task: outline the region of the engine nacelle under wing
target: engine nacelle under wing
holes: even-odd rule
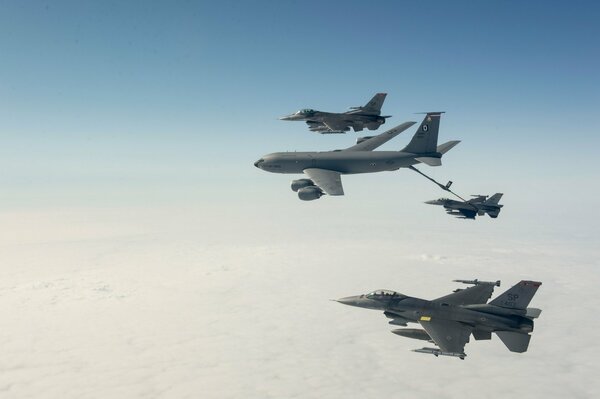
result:
[[[304,187],[298,190],[298,198],[304,201],[309,201],[318,199],[323,195],[324,195],[322,190],[318,187],[313,185],[313,186]]]
[[[314,182],[310,179],[296,179],[298,180],[293,180],[291,184],[291,189],[295,192],[305,187],[314,186]]]

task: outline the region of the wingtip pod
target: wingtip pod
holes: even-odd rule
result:
[[[533,319],[537,318],[541,315],[542,311],[541,309],[535,308],[526,308],[526,312],[525,317],[527,317]]]

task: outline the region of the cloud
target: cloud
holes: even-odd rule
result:
[[[337,237],[328,228],[297,240],[294,224],[273,232],[270,224],[261,225],[258,219],[243,228],[233,220],[213,219],[207,215],[203,223],[190,228],[189,215],[154,213],[133,215],[119,212],[91,214],[80,227],[86,232],[84,240],[73,240],[72,229],[63,228],[81,218],[79,214],[63,215],[60,219],[37,217],[36,239],[5,245],[0,257],[0,303],[2,358],[0,362],[0,392],[6,397],[85,398],[160,398],[183,397],[225,398],[322,398],[392,396],[458,398],[473,394],[486,399],[514,395],[525,398],[550,397],[591,397],[600,387],[595,377],[600,371],[596,361],[600,353],[595,334],[600,326],[596,313],[600,300],[594,293],[599,283],[596,249],[573,242],[524,245],[505,235],[495,235],[490,246],[488,236],[446,236],[443,241],[419,232],[407,236],[371,229],[368,236]],[[498,339],[470,343],[466,348],[468,359],[438,358],[409,352],[423,343],[395,336],[381,312],[346,307],[328,300],[384,287],[424,298],[443,296],[457,287],[452,278],[502,279],[503,286],[496,294],[522,278],[538,278],[544,283],[531,305],[542,308],[528,353],[511,354]],[[41,239],[47,234],[53,241]]]

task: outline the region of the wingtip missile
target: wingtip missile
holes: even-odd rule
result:
[[[484,284],[489,285],[493,285],[499,287],[500,287],[501,283],[500,279],[494,282],[487,281],[483,281],[476,279],[472,280],[468,280],[457,279],[452,281],[466,284],[477,285]]]

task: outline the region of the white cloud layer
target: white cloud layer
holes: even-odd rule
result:
[[[394,396],[417,398],[462,398],[465,394],[485,398],[517,396],[522,398],[553,397],[590,398],[600,387],[597,381],[600,346],[596,338],[599,327],[598,251],[586,242],[521,242],[508,237],[418,232],[381,226],[369,230],[369,234],[338,238],[330,228],[299,238],[310,225],[281,223],[279,230],[255,220],[224,219],[207,214],[115,211],[19,214],[5,218],[8,227],[0,238],[0,314],[1,320],[0,396],[8,398],[294,398],[324,398]],[[440,358],[409,352],[423,343],[395,336],[382,313],[347,307],[327,300],[383,287],[426,298],[444,295],[456,287],[453,278],[503,279],[503,289],[523,278],[539,279],[544,283],[531,304],[544,310],[537,322],[529,352],[521,355],[508,352],[499,340],[472,342],[466,347],[467,360]]]

